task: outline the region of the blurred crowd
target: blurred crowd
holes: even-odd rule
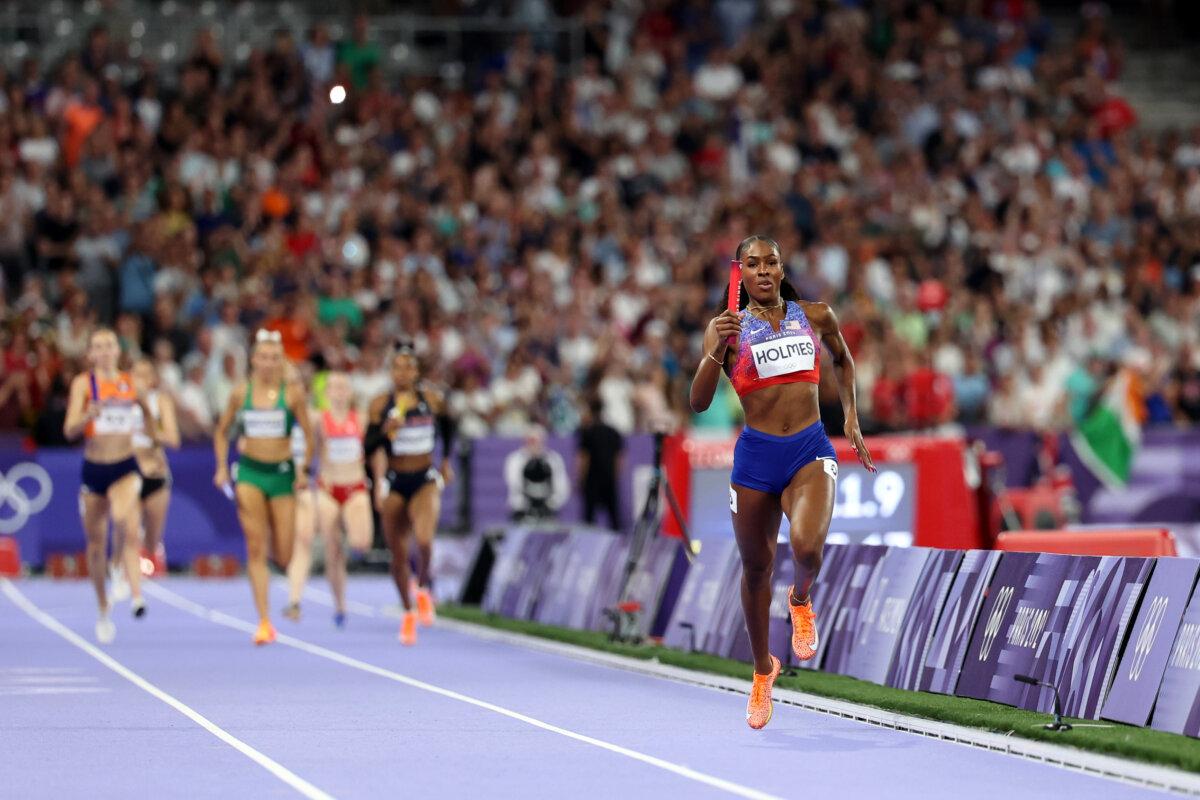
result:
[[[464,80],[387,76],[367,17],[356,18],[341,42],[317,24],[300,41],[284,30],[242,62],[228,64],[212,33],[202,33],[178,69],[129,58],[121,37],[97,25],[80,51],[54,64],[32,58],[0,77],[1,420],[52,441],[91,327],[112,324],[129,356],[148,355],[178,400],[185,436],[203,437],[246,366],[248,333],[261,326],[281,331],[287,354],[306,373],[348,368],[361,401],[388,387],[387,350],[398,337],[414,342],[428,379],[446,386],[465,435],[523,434],[534,422],[561,434],[578,428],[582,407],[596,399],[606,422],[621,432],[737,424],[737,401],[726,385],[707,413],[692,419],[684,401],[707,321],[721,308],[728,262],[741,238],[758,231],[779,239],[789,278],[804,297],[832,304],[857,362],[860,412],[867,431],[920,429],[960,422],[1052,430],[1070,426],[1117,365],[1133,365],[1145,380],[1152,423],[1187,425],[1200,421],[1200,131],[1147,133],[1112,87],[1125,58],[1102,5],[1086,4],[1075,30],[1052,30],[1035,3],[770,0],[587,0],[576,5],[585,30],[583,60],[565,65],[532,36],[518,36],[479,56]],[[821,387],[829,427],[839,430],[836,388],[828,374]],[[529,0],[522,13],[553,13],[543,1]]]

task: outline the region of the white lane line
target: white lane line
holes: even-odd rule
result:
[[[37,622],[86,653],[106,667],[190,719],[202,728],[261,766],[276,777],[310,800],[334,800],[333,796],[318,788],[223,729],[181,701],[152,684],[87,641],[53,617],[36,606],[7,579],[0,578],[0,589],[10,601]]]
[[[725,792],[752,800],[779,800],[776,796],[634,750],[548,723],[513,710],[451,690],[446,689],[345,655],[336,651],[283,634],[278,634],[278,643],[417,689],[493,712],[549,732],[611,752]],[[207,608],[157,584],[147,582],[143,589],[160,600],[197,616],[233,629],[251,633],[257,629],[252,624],[214,609]]]

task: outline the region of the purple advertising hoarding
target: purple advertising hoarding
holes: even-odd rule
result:
[[[660,612],[667,614],[669,610],[662,607],[668,600],[666,593],[673,566],[680,551],[680,539],[658,536],[647,543],[630,578],[623,597],[619,597],[624,566],[623,560],[619,570],[606,582],[605,595],[613,597],[615,602],[622,600],[639,603],[642,610],[636,619],[636,636],[643,637],[649,635],[652,627]],[[624,558],[628,554],[623,548]]]
[[[567,538],[567,532],[562,529],[538,529],[522,526],[516,526],[506,529],[485,593],[483,607],[485,611],[517,619],[529,619],[533,617],[553,550]]]
[[[898,635],[897,645],[884,683],[890,687],[918,690],[923,667],[934,638],[940,618],[964,554],[957,550],[933,550],[916,582],[916,587]]]
[[[0,451],[0,471],[5,475],[29,475],[19,484],[33,503],[32,512],[16,520],[5,510],[0,512],[0,531],[13,530],[24,562],[40,568],[48,556],[55,553],[73,553],[85,550],[85,541],[80,522],[77,499],[80,485],[81,450],[41,449],[33,453],[5,449]],[[164,544],[169,565],[175,568],[186,568],[199,555],[231,555],[243,561],[245,557],[245,546],[234,504],[213,486],[214,459],[211,448],[197,446],[167,452],[173,475],[172,495],[165,527]]]
[[[1153,559],[1104,557],[1086,580],[1083,591],[1075,602],[1061,645],[1049,650],[1057,641],[1047,642],[1047,649],[1039,655],[1039,667],[1044,661],[1046,667],[1033,673],[1058,688],[1063,706],[1063,714],[1097,720],[1105,693],[1116,667],[1119,651],[1153,566]],[[1052,708],[1053,697],[1041,700]]]
[[[886,678],[896,647],[900,631],[905,619],[919,579],[933,551],[927,548],[894,548],[888,548],[877,569],[864,597],[850,656],[846,663],[847,673],[853,677],[881,684]]]
[[[737,583],[740,576],[740,558],[734,541],[708,540],[691,565],[682,590],[665,633],[664,642],[667,646],[687,650],[693,648],[706,652],[716,652],[720,621],[732,594],[736,600],[738,594]]]
[[[1144,727],[1149,721],[1172,648],[1200,569],[1200,559],[1158,558],[1149,583],[1143,595],[1117,670],[1103,707],[1102,718]]]
[[[623,540],[620,535],[605,531],[573,530],[562,544],[554,548],[549,561],[545,566],[545,575],[534,619],[542,623],[585,630],[594,627],[604,604],[604,599],[598,591],[602,570],[613,567],[612,554],[620,549]]]
[[[791,622],[788,597],[794,578],[794,566],[790,544],[785,540],[777,543],[772,580],[772,596],[768,640],[769,651],[785,665],[794,659],[791,647]],[[727,620],[729,626],[729,649],[723,654],[731,658],[747,662],[752,661],[752,653],[742,614],[738,613]]]
[[[1071,606],[1062,607],[1060,596],[1068,570],[1080,561],[1078,557],[1050,554],[1006,552],[1000,562],[977,620],[955,694],[1018,706],[1024,701],[1026,685],[1014,681],[1014,675],[1029,673],[1035,662],[1036,654],[1050,625],[1056,618],[1064,631]],[[1098,563],[1098,557],[1089,560]]]
[[[994,574],[1003,554],[998,551],[972,550],[965,552],[945,601],[942,612],[935,627],[928,653],[924,661],[919,686],[921,690],[953,695],[957,686],[977,617],[986,596]]]
[[[794,663],[798,668],[818,670],[823,663],[830,639],[827,634],[832,630],[832,624],[854,571],[857,553],[867,545],[855,544],[826,544],[823,551],[822,569],[810,590],[814,609],[817,615],[818,647],[814,657],[805,662]],[[794,654],[788,658],[795,662]]]
[[[1155,729],[1196,737],[1200,735],[1200,592],[1194,592],[1187,607],[1170,651],[1159,690],[1151,724]]]
[[[1024,620],[1018,612],[1013,629],[1005,632],[1006,640],[994,680],[996,699],[1025,709],[1049,712],[1053,707],[1053,690],[1017,683],[1012,677],[1018,674],[1027,674],[1051,684],[1056,676],[1066,655],[1068,635],[1081,606],[1097,576],[1102,560],[1099,556],[1058,556],[1052,560],[1048,554],[1039,554],[1039,564],[1068,559],[1062,572],[1054,601],[1043,618],[1041,612],[1046,609],[1039,596],[1027,594],[1029,610]],[[1024,646],[1032,639],[1036,640],[1032,646],[1032,661],[1027,662],[1028,648]],[[1009,637],[1016,643],[1008,645]],[[1015,698],[1011,701],[998,697]]]
[[[431,572],[433,577],[433,592],[438,603],[457,603],[461,601],[462,593],[483,542],[482,535],[452,536],[439,536],[434,543],[432,554]]]
[[[839,602],[833,609],[832,625],[830,625],[829,614],[825,614],[825,629],[818,632],[829,639],[822,670],[846,674],[851,664],[851,656],[858,627],[858,622],[861,605],[879,565],[889,548],[880,546],[864,545],[851,545],[854,549],[848,581]],[[822,619],[818,615],[818,625]]]

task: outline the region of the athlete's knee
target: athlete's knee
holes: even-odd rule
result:
[[[743,564],[743,575],[747,588],[751,591],[761,590],[763,587],[770,588],[773,569],[770,563],[764,564]]]
[[[255,562],[262,562],[267,559],[268,549],[265,540],[259,537],[247,537],[246,544],[247,560]]]

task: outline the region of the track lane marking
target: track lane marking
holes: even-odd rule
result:
[[[71,630],[54,617],[41,609],[21,593],[9,579],[0,577],[0,590],[15,605],[32,619],[73,645],[118,675],[190,719],[202,728],[262,767],[309,800],[334,800],[333,796],[315,786],[272,759],[223,729],[181,701],[154,685]]]
[[[716,789],[751,800],[781,800],[777,796],[732,782],[694,769],[543,721],[493,703],[425,682],[402,674],[284,634],[278,634],[277,643],[423,691],[487,710],[546,731],[626,757]],[[206,620],[237,630],[252,633],[257,629],[248,622],[195,602],[159,585],[147,582],[143,590],[164,602]]]

